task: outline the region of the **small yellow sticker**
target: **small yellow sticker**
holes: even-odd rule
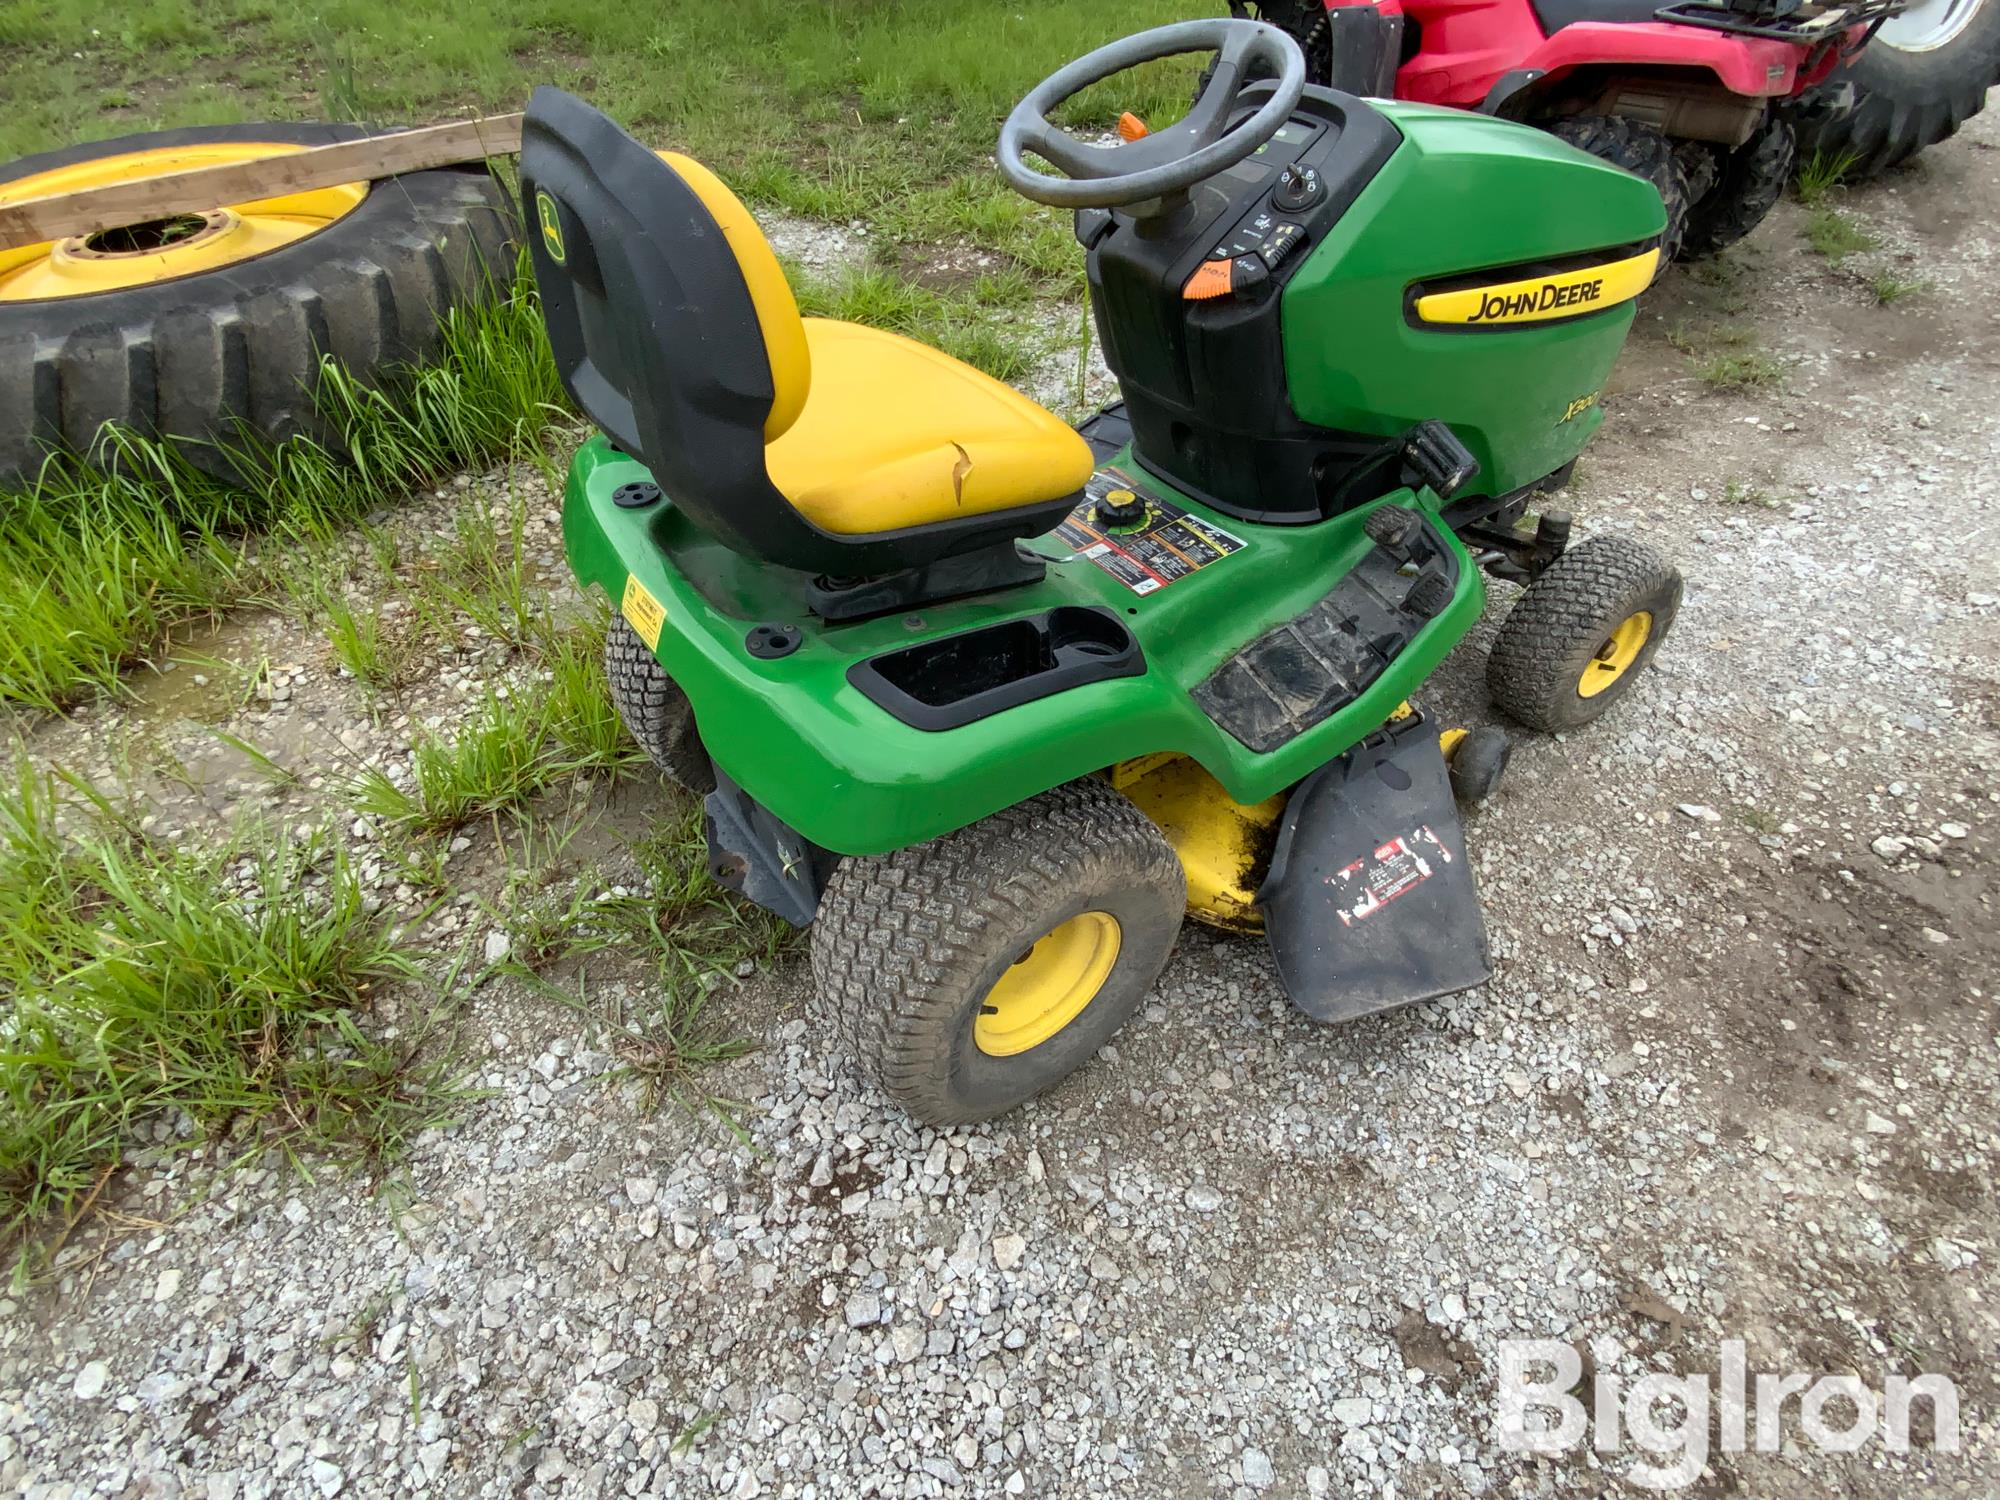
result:
[[[633,576],[628,575],[621,601],[621,613],[649,648],[657,650],[659,638],[665,619],[665,611],[660,601]]]
[[[1424,323],[1484,327],[1567,318],[1602,311],[1634,299],[1650,285],[1660,255],[1656,248],[1632,257],[1553,275],[1418,296],[1415,305],[1416,316]]]

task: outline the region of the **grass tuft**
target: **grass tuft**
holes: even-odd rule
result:
[[[1869,288],[1879,305],[1887,306],[1928,289],[1928,282],[1921,278],[1905,276],[1892,270],[1883,270],[1869,279]]]
[[[1806,236],[1811,248],[1834,266],[1839,266],[1851,255],[1873,248],[1878,241],[1849,216],[1830,206],[1821,206],[1812,211],[1807,220]]]
[[[1696,368],[1697,377],[1711,389],[1718,392],[1734,392],[1775,386],[1783,381],[1784,367],[1779,360],[1760,350],[1723,352],[1710,355],[1698,362]]]
[[[1798,167],[1794,183],[1794,192],[1800,203],[1809,208],[1822,204],[1838,189],[1844,185],[1847,176],[1859,158],[1859,153],[1852,150],[1835,152],[1819,149]]]
[[[9,1000],[9,1021],[0,1050],[0,1231],[27,1246],[17,1271],[35,1259],[35,1235],[82,1210],[140,1130],[165,1122],[173,1135],[339,1148],[369,1161],[387,1158],[446,1110],[455,1091],[449,1057],[420,1058],[426,1027],[407,1028],[393,1042],[371,1037],[355,1021],[386,984],[421,980],[338,845],[268,838],[253,830],[214,847],[153,838],[109,799],[67,776],[20,763],[0,806],[0,990]]]
[[[1666,335],[1669,345],[1688,358],[1697,378],[1714,392],[1732,392],[1781,384],[1786,369],[1782,362],[1759,347],[1755,330],[1739,325],[1728,325],[1702,330],[1698,336],[1685,325],[1675,325]]]
[[[379,818],[403,836],[433,836],[451,832],[497,813],[519,810],[560,779],[583,772],[615,772],[634,762],[638,754],[624,733],[611,700],[602,662],[605,621],[601,615],[546,624],[535,639],[544,678],[519,687],[492,689],[455,734],[423,734],[413,746],[407,775],[398,777],[377,766],[364,767],[348,779],[348,796],[356,811]]]
[[[719,1028],[707,1010],[714,994],[735,982],[740,965],[770,962],[787,940],[788,929],[774,917],[729,895],[709,877],[699,803],[678,799],[652,834],[628,848],[638,874],[613,880],[602,868],[586,869],[564,883],[549,879],[553,859],[533,857],[532,840],[524,834],[524,856],[493,914],[509,934],[512,965],[520,972],[537,975],[566,962],[609,952],[644,962],[652,978],[639,1002],[600,999],[587,988],[563,998],[590,1011],[613,1030],[611,1050],[650,1108],[662,1102],[709,1109],[727,1121],[728,1109],[703,1090],[698,1079],[707,1068],[750,1051],[750,1043]]]

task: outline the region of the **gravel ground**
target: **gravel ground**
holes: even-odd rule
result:
[[[1142,1017],[1065,1088],[989,1128],[919,1130],[849,1079],[813,1013],[799,957],[741,979],[724,1008],[761,1049],[714,1075],[717,1091],[745,1103],[746,1142],[676,1111],[642,1112],[584,1018],[499,980],[479,989],[470,1017],[481,1098],[385,1184],[266,1162],[219,1177],[200,1153],[144,1153],[54,1283],[0,1304],[0,1485],[32,1495],[1059,1495],[1586,1494],[1619,1487],[1639,1450],[1536,1459],[1503,1451],[1492,1422],[1502,1339],[1572,1342],[1601,1374],[1708,1373],[1737,1338],[1753,1371],[1948,1373],[1959,1385],[1961,1451],[1863,1449],[1781,1453],[1712,1453],[1700,1493],[2000,1491],[1994,1424],[1994,870],[2000,597],[1992,485],[2000,463],[2000,292],[1995,291],[2000,115],[1992,115],[1848,204],[1884,242],[1855,266],[1921,274],[1929,290],[1880,308],[1860,275],[1807,255],[1788,205],[1715,275],[1676,275],[1650,299],[1570,498],[1583,535],[1632,528],[1681,558],[1689,589],[1675,640],[1626,706],[1572,739],[1523,738],[1508,783],[1469,825],[1498,966],[1485,989],[1338,1030],[1319,1029],[1286,1006],[1261,946],[1189,928]],[[231,727],[294,761],[373,753],[441,717],[492,665],[475,649],[401,705],[370,718],[312,640],[253,618],[213,647],[281,667]],[[216,708],[187,667],[130,710],[97,710],[42,732],[40,752],[93,765],[141,743],[182,748],[197,776],[161,814],[193,818],[293,795],[254,785],[184,719]],[[1740,397],[1707,391],[1676,347],[1733,320],[1788,363],[1782,388]],[[1494,620],[1446,665],[1433,701],[1466,720],[1488,717],[1480,666]],[[606,825],[643,828],[666,794],[648,787],[597,798]],[[537,488],[534,542],[557,577],[553,501]],[[444,920],[475,937],[482,918],[461,903]]]

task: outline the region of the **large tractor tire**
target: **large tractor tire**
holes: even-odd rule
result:
[[[327,440],[311,398],[322,354],[333,355],[361,382],[434,352],[444,311],[484,297],[512,276],[514,227],[508,196],[483,163],[324,188],[0,253],[0,491],[31,485],[52,448],[87,455],[107,422],[175,442],[197,466],[223,479],[238,478],[229,450],[244,437],[275,443],[304,432]],[[159,131],[76,146],[0,164],[0,203],[279,154],[364,136],[361,126],[327,124],[248,124]]]
[[[1666,134],[1641,122],[1617,116],[1586,115],[1568,117],[1548,124],[1549,131],[1570,145],[1641,176],[1653,184],[1660,195],[1668,217],[1660,242],[1662,271],[1679,253],[1687,222],[1689,193],[1684,171]]]
[[[1809,123],[1801,128],[1801,151],[1849,158],[1848,177],[1872,176],[1945,139],[1983,107],[1988,90],[2000,83],[2000,0],[1914,0],[1909,9],[1887,21],[1852,66],[1833,73],[1828,85],[1851,82],[1858,92],[1854,109],[1843,117]]]

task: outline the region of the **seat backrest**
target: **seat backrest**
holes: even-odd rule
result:
[[[656,155],[595,109],[560,89],[536,89],[524,120],[521,175],[530,246],[550,341],[561,379],[580,409],[621,448],[646,465],[676,509],[732,551],[804,572],[853,578],[902,570],[1054,526],[1048,506],[960,517],[947,522],[858,535],[829,533],[815,526],[770,482],[764,446],[788,429],[804,405],[812,376],[804,326],[776,256],[744,206],[711,172],[685,157]]]
[[[811,375],[803,324],[776,257],[741,202],[711,173],[686,157],[664,158],[633,139],[602,113],[560,89],[537,88],[524,121],[521,172],[531,251],[550,341],[563,383],[581,410],[622,449],[644,462],[679,509],[734,550],[789,566],[824,570],[842,556],[837,541],[811,526],[768,481],[763,446],[790,426],[805,401]]]

